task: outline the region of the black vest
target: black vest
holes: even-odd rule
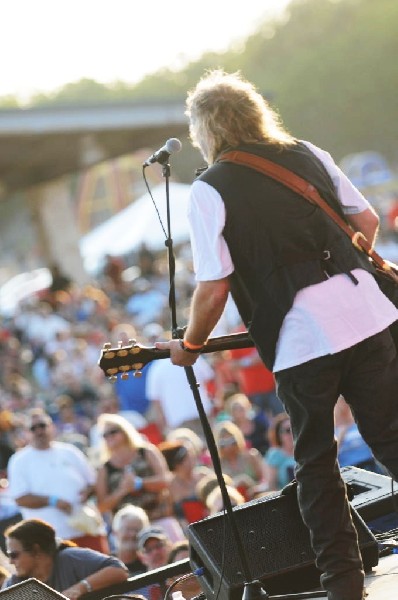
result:
[[[292,306],[296,293],[301,289],[321,282],[337,273],[346,273],[357,284],[350,272],[356,268],[363,268],[371,272],[372,268],[366,256],[356,250],[346,234],[319,208],[278,182],[248,167],[227,163],[216,163],[200,175],[199,180],[208,183],[220,193],[226,208],[226,222],[223,234],[228,246],[235,269],[231,279],[231,291],[243,321],[247,326],[264,362],[271,370],[275,359],[275,349],[283,319]],[[299,142],[282,150],[265,144],[239,146],[238,150],[246,150],[269,159],[298,174],[317,188],[321,196],[344,218],[333,184],[321,161],[303,144]]]

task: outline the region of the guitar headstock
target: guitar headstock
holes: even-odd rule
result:
[[[134,376],[141,376],[143,367],[153,360],[159,358],[163,358],[169,355],[166,350],[159,350],[154,347],[148,347],[137,343],[136,340],[129,340],[130,344],[124,345],[120,341],[116,347],[112,347],[110,343],[105,343],[101,352],[98,364],[106,376],[112,380],[116,379],[117,374],[122,373],[122,379],[127,379],[131,371]]]

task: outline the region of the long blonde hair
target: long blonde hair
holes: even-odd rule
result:
[[[190,134],[193,145],[199,148],[209,164],[213,163],[219,153],[227,148],[246,143],[264,142],[281,147],[294,143],[295,139],[284,129],[278,116],[261,94],[257,91],[254,85],[243,78],[239,72],[228,74],[221,70],[214,70],[206,73],[201,79],[193,90],[188,93],[186,113],[190,120]]]
[[[103,432],[106,425],[113,425],[122,431],[125,436],[127,445],[132,449],[143,447],[147,445],[146,441],[133,425],[125,418],[120,415],[111,413],[103,413],[98,416],[97,422],[99,430]],[[109,458],[109,452],[106,444],[104,443],[101,453],[101,457],[105,459]]]
[[[213,431],[216,444],[219,448],[221,439],[226,436],[234,438],[238,447],[240,451],[246,448],[246,444],[244,436],[241,430],[236,424],[229,420],[225,420],[215,424]]]

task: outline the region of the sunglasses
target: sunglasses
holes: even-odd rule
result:
[[[22,551],[6,551],[6,556],[12,560],[13,560],[17,559],[20,555]]]
[[[38,423],[36,424],[35,424],[30,427],[30,431],[33,432],[37,430],[43,430],[47,428],[47,423]]]
[[[280,433],[287,433],[285,434],[290,433],[288,434],[292,433],[291,427],[280,428]]]
[[[107,431],[102,434],[105,439],[108,437],[115,435],[120,432],[121,432],[121,429],[117,428],[118,429],[114,428],[116,429],[111,429]]]
[[[152,553],[154,551],[162,549],[165,545],[165,542],[160,541],[148,547],[144,547],[143,552],[143,553],[148,554]]]
[[[232,437],[230,438],[221,438],[219,441],[219,445],[221,448],[235,446],[233,445],[237,445],[237,441],[233,438]]]
[[[185,459],[188,454],[188,451],[186,447],[182,447],[180,448],[179,448],[170,462],[171,462],[171,466],[174,467],[181,463]]]

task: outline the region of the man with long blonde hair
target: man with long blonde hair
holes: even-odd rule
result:
[[[318,567],[322,572],[321,580],[330,600],[360,600],[363,595],[364,574],[357,538],[337,460],[333,426],[333,409],[340,392],[353,408],[362,434],[378,459],[398,478],[398,434],[396,389],[398,376],[397,353],[388,327],[398,319],[398,311],[380,291],[368,260],[324,211],[283,184],[249,167],[222,159],[230,150],[254,154],[304,178],[344,220],[373,244],[380,221],[372,207],[343,174],[328,153],[308,142],[297,140],[283,128],[276,114],[252,84],[238,74],[229,74],[216,70],[205,75],[188,95],[187,106],[192,140],[210,165],[192,185],[189,212],[193,257],[197,284],[192,300],[189,322],[183,339],[157,344],[161,348],[170,347],[172,361],[182,366],[192,366],[222,313],[230,290],[263,361],[274,372],[279,396],[291,419],[294,441],[299,504],[304,521],[309,529]]]

